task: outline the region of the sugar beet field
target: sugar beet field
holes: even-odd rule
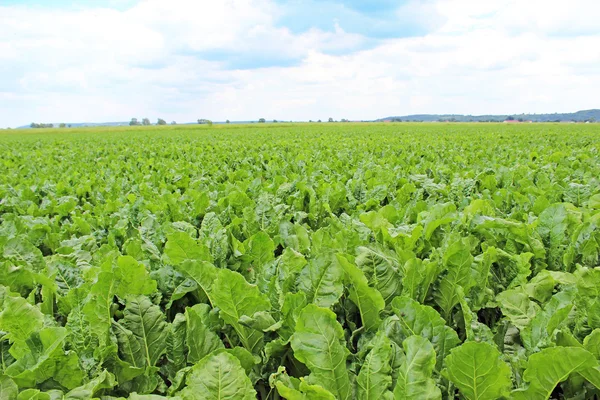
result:
[[[600,125],[564,124],[258,124],[242,126],[198,126],[33,130],[0,134],[0,400],[110,399],[287,400],[496,399],[595,399],[600,393]]]

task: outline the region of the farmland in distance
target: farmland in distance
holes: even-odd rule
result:
[[[0,398],[13,399],[274,399],[531,399],[565,398],[591,399],[600,394],[600,126],[596,124],[497,124],[323,123],[32,130],[0,133]]]

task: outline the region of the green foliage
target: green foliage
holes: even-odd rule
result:
[[[292,399],[340,400],[548,398],[591,400],[600,396],[600,163],[595,125],[514,125],[404,124],[286,124],[158,126],[92,129],[0,135],[0,398],[12,399]]]

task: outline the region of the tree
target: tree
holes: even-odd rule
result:
[[[64,123],[60,123],[59,127],[62,128],[66,128],[66,124]]]
[[[212,126],[212,121],[207,119],[198,119],[198,124],[205,124],[211,126]]]
[[[512,116],[509,116],[505,119],[508,121],[513,121],[516,119]]]
[[[314,121],[310,120],[307,122],[311,123]]]
[[[320,119],[316,122],[321,123],[322,121]]]
[[[265,123],[266,122],[265,118],[261,118],[257,121],[260,123]]]
[[[171,124],[172,125],[177,125],[176,121],[172,121]]]
[[[231,121],[227,119],[226,122],[226,124],[229,124],[230,122]]]
[[[147,126],[151,125],[151,123],[149,119],[147,118],[143,118],[142,123],[142,125]]]
[[[165,125],[167,124],[166,121],[160,118],[158,118],[157,125]]]
[[[275,118],[273,121],[273,123],[277,123],[278,122]]]
[[[137,126],[141,125],[137,119],[138,118],[132,118],[129,124],[131,126]]]
[[[70,128],[73,126],[70,124],[68,124],[67,127]]]
[[[328,122],[334,122],[333,118],[330,117],[328,120]]]

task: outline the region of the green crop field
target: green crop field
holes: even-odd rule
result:
[[[593,124],[337,124],[322,123],[34,130],[0,133],[0,400],[114,399],[327,400],[454,399],[595,399],[600,395],[600,125]]]

